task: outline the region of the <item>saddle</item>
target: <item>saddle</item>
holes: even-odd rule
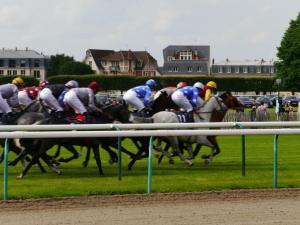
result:
[[[140,117],[147,118],[151,117],[150,113],[148,109],[144,108],[144,109],[140,111],[136,111],[132,113],[132,116],[136,117]]]
[[[190,112],[184,112],[178,111],[173,113],[177,114],[176,115],[180,123],[190,123],[194,122],[193,116],[193,112],[192,111]]]

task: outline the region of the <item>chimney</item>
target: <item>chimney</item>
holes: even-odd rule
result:
[[[15,49],[16,52],[18,50],[16,46]]]
[[[26,47],[26,51],[28,51],[28,47]]]
[[[212,64],[214,65],[215,61],[214,57],[212,60]]]

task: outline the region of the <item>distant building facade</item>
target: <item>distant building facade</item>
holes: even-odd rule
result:
[[[206,75],[210,74],[210,46],[188,45],[171,45],[164,48],[163,53],[164,63],[162,68],[160,68],[161,73],[167,75],[176,74],[180,75],[181,74],[187,75],[189,74],[193,75],[206,74]]]
[[[3,48],[0,52],[0,76],[13,76],[18,75],[27,76],[31,76],[41,80],[45,80],[46,76],[46,71],[49,61],[49,57],[46,56],[33,50],[29,50],[26,48],[25,50],[11,49],[5,49]]]
[[[89,65],[96,74],[121,74],[141,76],[154,76],[158,75],[158,68],[157,61],[146,51],[130,51],[132,50],[124,51],[116,51],[111,50],[87,49],[86,54],[84,61],[87,65]]]
[[[228,75],[237,75],[241,76],[246,75],[253,75],[258,76],[263,75],[268,76],[274,76],[276,72],[274,67],[274,63],[273,60],[269,61],[263,60],[265,59],[255,60],[248,60],[242,61],[232,60],[226,59],[226,60],[215,63],[213,58],[212,63],[211,74]]]

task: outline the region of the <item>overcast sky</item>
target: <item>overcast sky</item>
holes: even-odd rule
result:
[[[218,61],[228,58],[238,60],[262,58],[269,59],[276,58],[276,49],[291,19],[295,19],[300,10],[300,0],[154,0],[0,0],[0,47],[24,49],[28,47],[48,55],[59,53],[65,53],[80,61],[84,58],[86,49],[92,48],[97,49],[130,50],[146,50],[158,60],[159,65],[163,65],[162,50],[169,45],[211,45],[211,57]]]

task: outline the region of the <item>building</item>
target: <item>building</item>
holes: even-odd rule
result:
[[[232,60],[226,59],[226,60],[215,63],[213,58],[212,63],[211,74],[228,75],[234,75],[243,76],[248,75],[255,76],[259,76],[263,75],[268,76],[274,76],[276,71],[275,72],[274,64],[273,60],[269,61],[265,61],[264,59],[256,60],[248,60],[242,61]]]
[[[29,50],[27,47],[25,50],[13,49],[5,49],[3,48],[0,52],[0,76],[13,76],[17,75],[28,76],[32,76],[38,79],[44,80],[46,77],[46,69],[48,65],[49,58],[41,53],[39,53],[33,50]]]
[[[157,61],[146,51],[130,51],[132,50],[124,51],[103,50],[93,49],[87,49],[85,58],[84,62],[89,65],[96,74],[121,74],[141,76],[154,76],[158,75],[158,68]]]
[[[210,46],[201,46],[195,45],[197,46],[181,45],[171,45],[166,47],[163,51],[163,55],[164,61],[163,67],[161,69],[161,73],[167,75],[176,74],[180,75],[184,74],[185,75],[195,75],[206,74],[206,75],[210,74]]]

